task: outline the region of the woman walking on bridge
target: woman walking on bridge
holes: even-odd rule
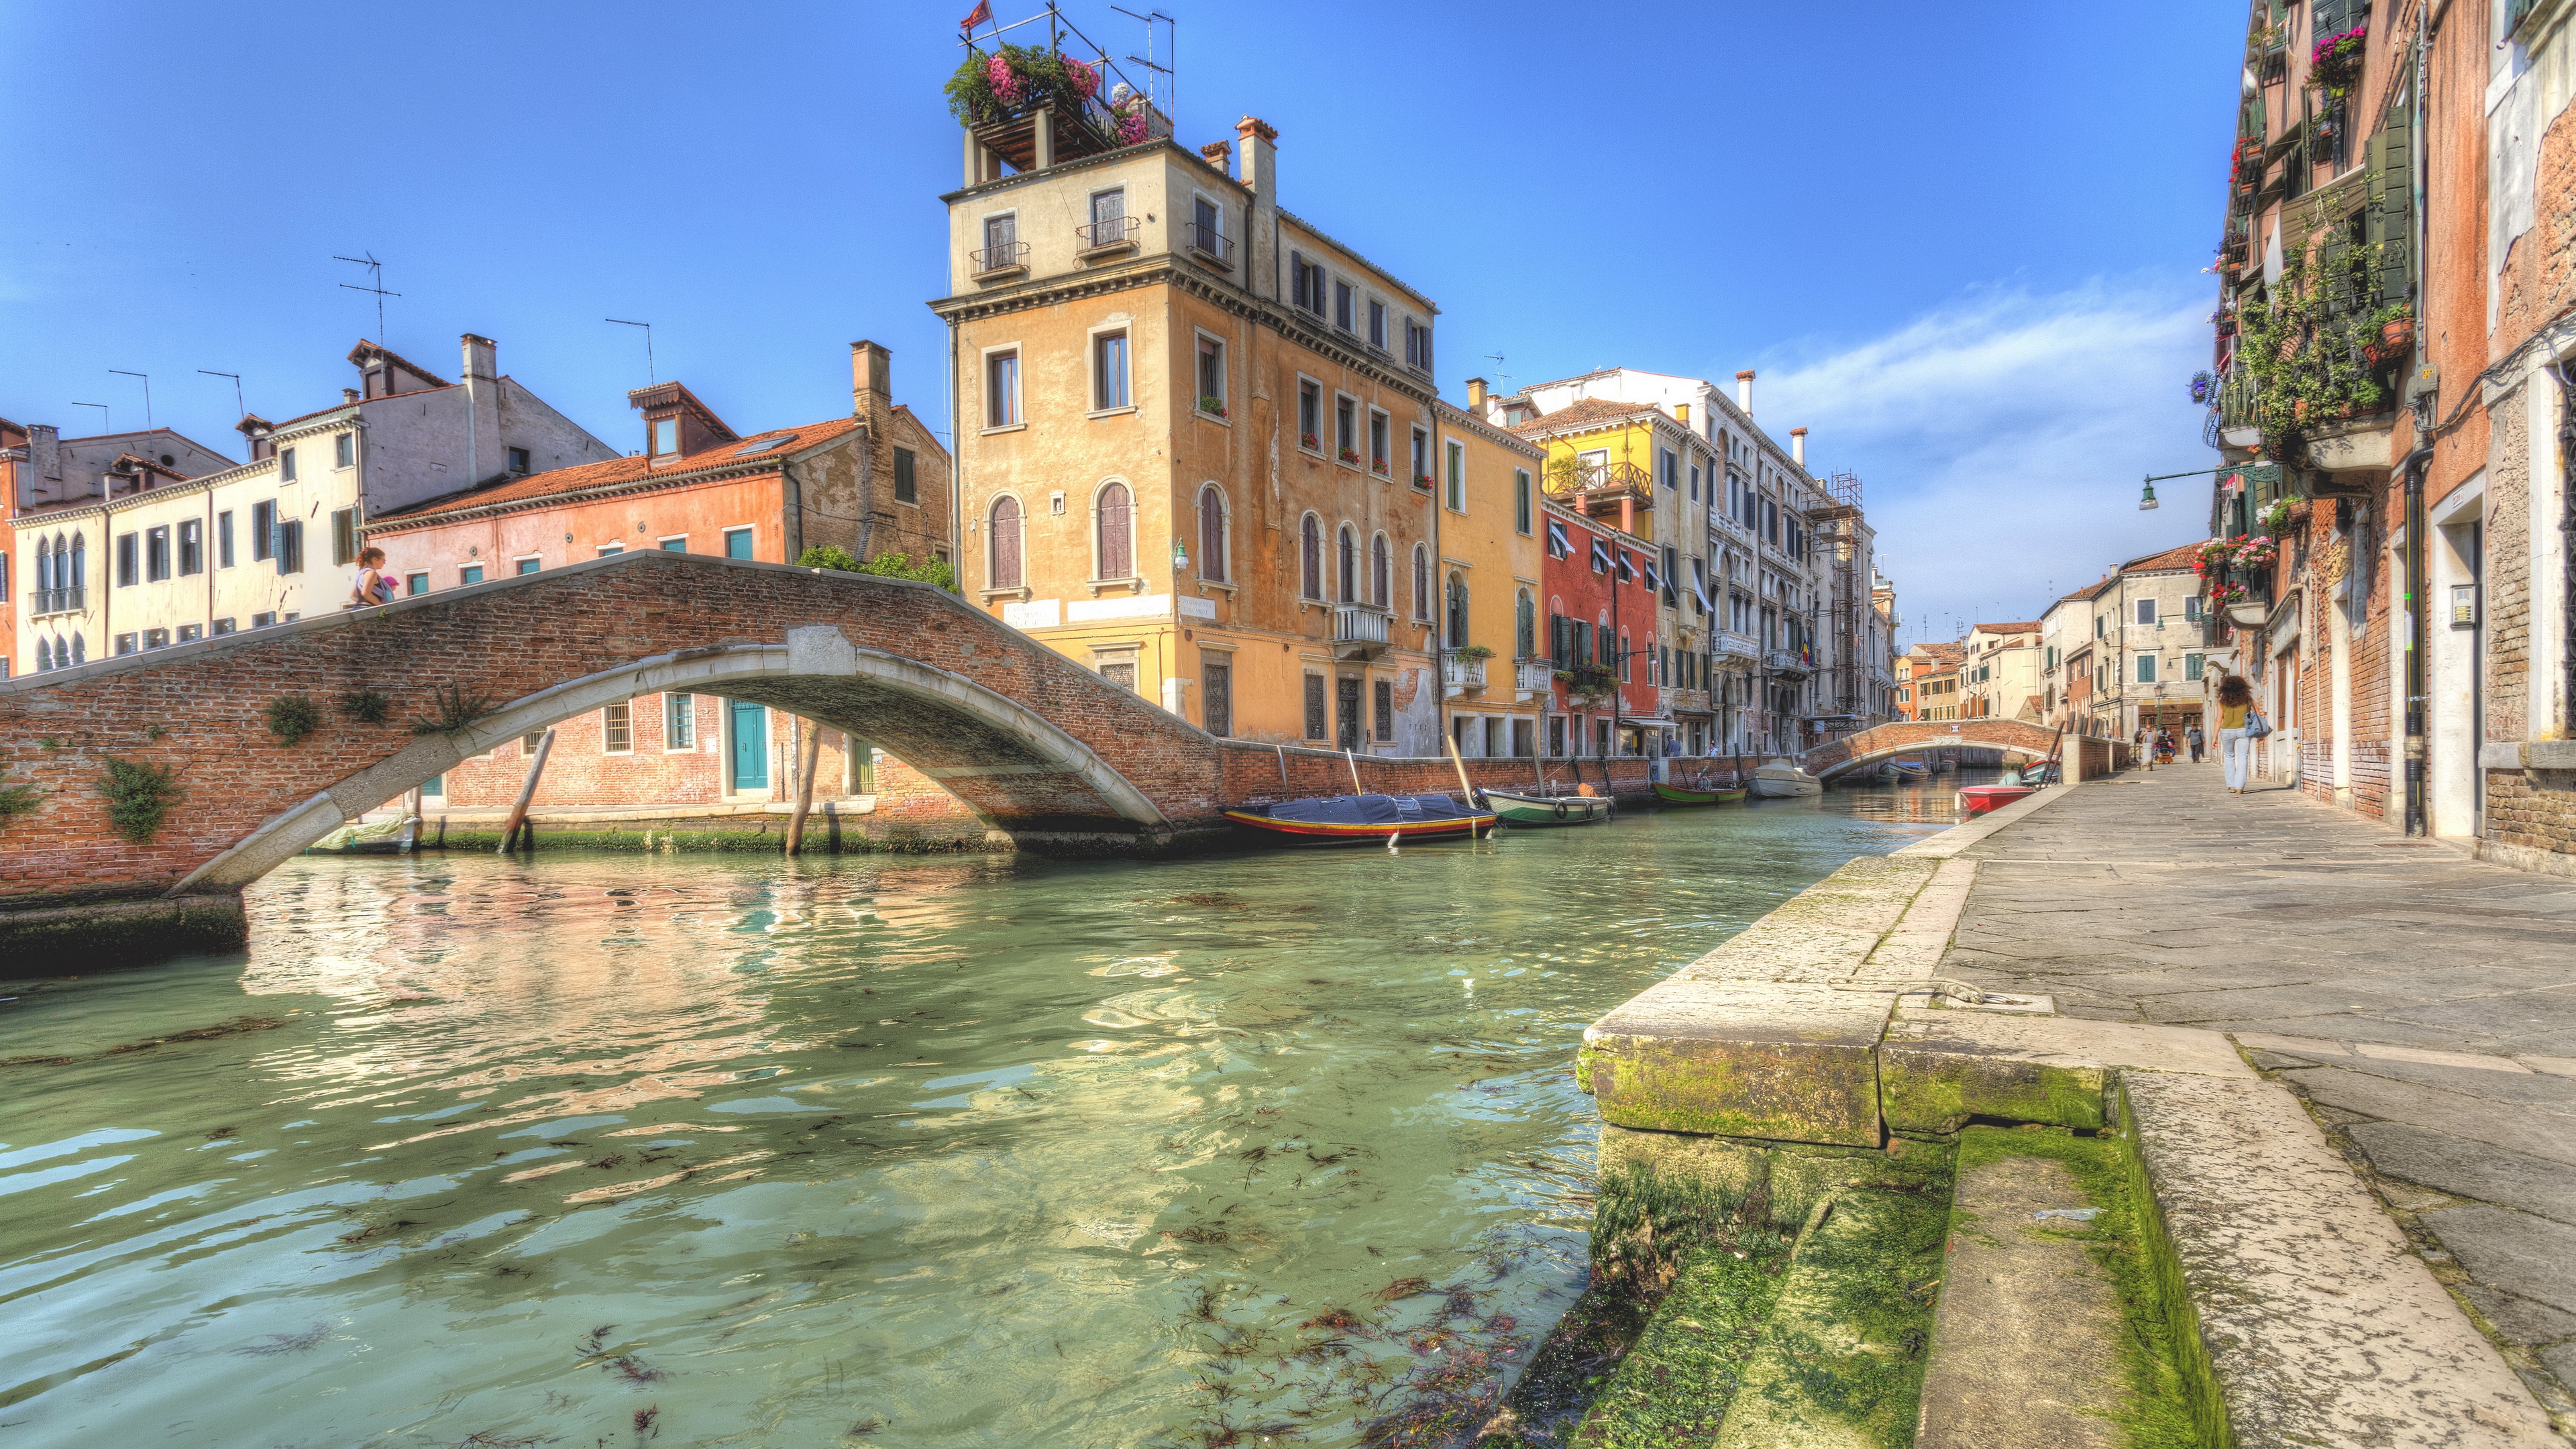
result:
[[[2252,744],[2246,733],[2246,723],[2253,704],[2252,690],[2243,677],[2229,673],[2218,688],[2219,718],[2218,742],[2228,793],[2242,795],[2247,785]]]
[[[370,546],[360,552],[356,561],[360,567],[360,572],[352,587],[350,601],[343,607],[354,608],[390,603],[396,595],[396,584],[384,572],[386,556],[381,548]]]

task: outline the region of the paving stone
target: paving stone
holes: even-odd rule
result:
[[[2371,1117],[2430,1126],[2436,1124],[2452,1135],[2576,1167],[2576,1118],[2500,1105],[2492,1098],[2448,1089],[2431,1087],[2337,1066],[2319,1066],[2283,1072],[2282,1079],[2314,1103]]]
[[[2465,1198],[2505,1206],[2576,1226],[2576,1167],[2502,1149],[2423,1126],[2391,1122],[2356,1123],[2345,1130],[2380,1173]]]
[[[2472,1283],[2461,1288],[2461,1292],[2508,1341],[2527,1346],[2576,1337],[2576,1314],[2564,1312],[2513,1293]]]
[[[2418,1219],[2480,1284],[2511,1285],[2512,1291],[2558,1309],[2576,1314],[2576,1228],[2483,1203],[2425,1213]]]
[[[2576,1344],[2562,1344],[2543,1351],[2540,1356],[2544,1364],[2562,1384],[2576,1383]]]

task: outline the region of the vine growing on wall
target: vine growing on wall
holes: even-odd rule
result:
[[[9,783],[6,778],[6,765],[0,765],[0,828],[4,828],[10,820],[33,813],[41,806],[41,792],[35,786]]]
[[[2358,246],[2341,249],[2329,262],[2306,246],[2285,250],[2280,280],[2266,288],[2263,300],[2242,306],[2236,356],[2258,381],[2252,416],[2273,456],[2285,456],[2291,443],[2331,421],[2378,412],[2388,401],[2376,352],[2380,314],[2345,315],[2343,299],[2366,296],[2382,248]]]
[[[383,724],[390,716],[390,701],[383,693],[369,688],[344,692],[337,701],[343,715],[366,724]]]
[[[311,698],[301,695],[280,696],[269,702],[264,711],[267,728],[284,746],[293,747],[320,727],[323,712]]]

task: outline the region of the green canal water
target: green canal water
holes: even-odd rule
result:
[[[1154,863],[977,858],[466,857],[295,861],[251,891],[251,952],[0,988],[0,1366],[0,1445],[421,1446],[1437,1444],[1472,1428],[1582,1282],[1595,1117],[1568,1070],[1583,1025],[1857,854],[1883,853],[1950,823],[1948,777],[1938,787],[1624,817],[1607,826],[1459,844]]]

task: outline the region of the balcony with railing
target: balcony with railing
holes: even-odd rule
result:
[[[1662,691],[1663,712],[1667,717],[1676,713],[1707,713],[1710,709],[1709,691],[1692,688],[1667,688]]]
[[[1170,137],[1171,121],[1132,87],[1125,88],[1125,99],[1113,106],[1109,98],[1121,89],[1113,83],[1126,77],[1100,47],[1066,22],[1063,53],[1040,57],[1033,68],[1018,55],[999,55],[973,42],[947,87],[952,111],[981,145],[1016,171],[1025,172]],[[1086,63],[1075,51],[1099,56]]]
[[[38,617],[82,611],[85,607],[85,587],[74,586],[61,588],[32,590],[29,595],[31,616]]]
[[[1725,629],[1711,631],[1709,650],[1717,667],[1748,667],[1760,661],[1762,651],[1757,640],[1752,635]]]
[[[1805,651],[1777,649],[1766,652],[1763,661],[1765,672],[1776,678],[1801,679],[1809,677],[1814,671],[1811,657]]]
[[[1553,691],[1554,671],[1552,661],[1545,658],[1522,658],[1515,661],[1515,675],[1516,691],[1523,702],[1538,694]]]
[[[971,274],[979,281],[1000,280],[1025,274],[1028,269],[1031,243],[1010,241],[974,250],[969,254]]]
[[[1550,495],[1595,517],[1615,517],[1623,503],[1641,510],[1653,507],[1655,493],[1652,476],[1646,469],[1623,462],[1586,462],[1562,457],[1546,466],[1544,490]]]
[[[1183,225],[1184,239],[1188,252],[1204,263],[1220,269],[1232,270],[1235,243],[1213,226],[1194,221]]]
[[[1342,658],[1374,658],[1386,651],[1390,641],[1390,616],[1387,611],[1363,604],[1344,603],[1333,606],[1332,614],[1332,641],[1336,656]]]
[[[1137,247],[1141,223],[1139,217],[1121,216],[1095,221],[1076,228],[1077,255],[1086,259],[1131,251]]]
[[[1486,686],[1486,658],[1479,656],[1472,656],[1462,651],[1444,651],[1442,658],[1444,694],[1450,696],[1483,690]]]

